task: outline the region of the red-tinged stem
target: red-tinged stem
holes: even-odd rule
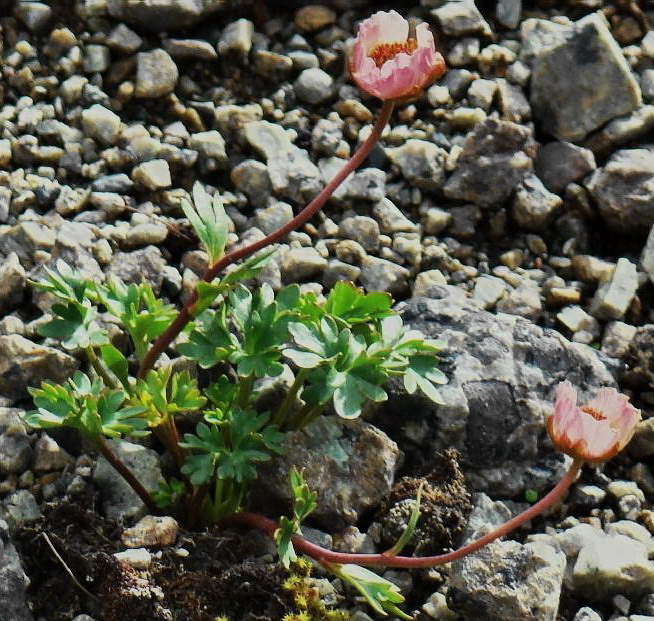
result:
[[[207,269],[201,278],[209,283],[225,268],[239,260],[250,256],[259,250],[280,240],[303,224],[322,208],[338,186],[342,183],[349,174],[361,165],[379,139],[390,118],[395,105],[394,101],[388,100],[383,102],[382,108],[369,136],[338,173],[306,207],[290,221],[260,240],[226,254]],[[191,318],[192,309],[198,297],[197,288],[192,294],[175,319],[152,345],[141,363],[137,376],[142,379],[162,353],[179,334]]]
[[[473,553],[496,539],[505,535],[533,518],[560,500],[576,478],[584,462],[580,460],[575,459],[569,469],[559,483],[539,501],[492,532],[454,551],[434,556],[421,557],[387,556],[383,554],[363,554],[335,552],[312,543],[297,535],[291,539],[296,550],[307,555],[324,565],[335,564],[354,564],[365,566],[393,567],[414,569],[419,568],[428,568],[448,563]],[[242,524],[258,528],[272,537],[280,525],[275,521],[260,515],[248,512],[240,512],[227,518],[224,523],[231,524]]]
[[[131,471],[112,450],[103,437],[99,436],[97,446],[100,452],[114,469],[122,476],[141,499],[151,513],[159,513],[159,509],[151,496]]]

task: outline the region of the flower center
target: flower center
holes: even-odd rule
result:
[[[403,52],[410,55],[417,49],[417,40],[412,37],[403,42],[383,43],[376,44],[368,53],[368,57],[372,58],[378,68],[380,68],[386,61],[390,60],[399,54]]]
[[[583,411],[588,414],[598,421],[605,420],[606,418],[600,411],[594,408],[593,408],[586,405],[579,408]]]

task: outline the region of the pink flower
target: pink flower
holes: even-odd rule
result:
[[[565,381],[558,385],[553,415],[548,416],[547,429],[555,447],[574,458],[594,463],[602,463],[615,455],[629,442],[640,419],[640,411],[631,405],[626,396],[610,388],[600,389],[594,399],[584,406],[576,407],[577,392],[569,381]]]
[[[393,100],[413,96],[442,75],[446,69],[443,57],[436,51],[433,36],[426,23],[420,23],[415,29],[415,34],[410,33],[409,22],[394,10],[389,12],[379,11],[361,23],[350,60],[350,71],[353,79],[361,89],[383,100]]]

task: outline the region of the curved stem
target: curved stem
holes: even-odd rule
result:
[[[303,210],[291,220],[262,239],[251,244],[228,253],[208,268],[202,277],[204,281],[210,282],[223,270],[228,266],[239,260],[249,256],[261,249],[279,241],[310,219],[315,213],[321,209],[336,189],[350,173],[361,165],[381,136],[382,132],[389,120],[395,105],[394,101],[388,100],[383,102],[382,108],[369,136],[347,162],[339,172]],[[141,362],[137,377],[142,378],[153,365],[161,354],[179,334],[191,318],[192,308],[198,297],[197,288],[192,294],[173,322],[169,326],[157,339],[152,345]]]
[[[99,377],[101,377],[107,387],[113,389],[123,389],[122,385],[112,375],[104,365],[95,352],[94,347],[90,345],[84,350],[92,367]]]
[[[103,437],[99,436],[97,439],[97,446],[100,452],[108,462],[127,482],[144,503],[149,511],[154,514],[159,513],[159,509],[150,494],[142,485],[131,471],[112,450]]]
[[[305,554],[323,564],[355,564],[363,566],[372,566],[406,568],[428,568],[447,563],[471,554],[496,539],[505,535],[533,518],[560,500],[576,478],[584,462],[580,460],[575,459],[566,474],[552,490],[539,501],[495,530],[456,550],[443,554],[425,557],[386,556],[382,554],[363,554],[335,552],[312,543],[297,535],[291,539],[296,550]],[[275,521],[260,515],[248,512],[236,513],[225,521],[228,523],[244,524],[262,530],[272,537],[279,526]]]

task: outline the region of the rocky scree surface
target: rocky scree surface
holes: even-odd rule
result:
[[[511,537],[465,559],[431,572],[385,572],[408,596],[407,605],[420,619],[614,621],[654,620],[653,515],[654,299],[654,34],[648,7],[606,2],[449,1],[273,3],[238,0],[40,2],[15,0],[1,7],[0,183],[0,608],[12,620],[212,619],[224,612],[234,619],[279,619],[293,608],[279,596],[281,580],[270,543],[255,535],[177,532],[177,526],[147,519],[141,502],[71,432],[36,433],[19,418],[30,407],[27,389],[45,379],[62,381],[80,365],[78,358],[36,335],[50,302],[28,285],[61,258],[93,280],[148,281],[166,300],[185,301],[207,263],[179,207],[196,179],[222,196],[230,217],[230,248],[259,238],[286,222],[332,178],[368,132],[380,104],[352,86],[343,67],[358,21],[378,8],[394,8],[432,25],[450,70],[416,100],[400,104],[372,156],[337,191],[321,215],[285,240],[258,279],[277,290],[290,282],[321,294],[341,279],[394,295],[407,322],[448,342],[440,362],[449,379],[439,407],[390,386],[391,399],[363,421],[324,420],[288,438],[288,452],[266,472],[265,508],[286,506],[288,467],[306,465],[309,484],[319,492],[319,510],[305,529],[308,537],[343,550],[381,551],[410,515],[409,491],[422,476],[430,482],[430,506],[413,549],[439,549],[471,538],[525,508],[525,491],[546,492],[564,471],[568,460],[552,449],[543,427],[559,380],[570,379],[587,399],[601,386],[619,387],[643,410],[643,420],[627,453],[600,469],[586,469],[562,506]],[[114,448],[153,486],[162,475],[156,447],[121,441]],[[363,621],[370,613],[339,582],[317,572],[320,597]],[[43,532],[80,579],[95,593],[90,598],[64,573]]]

